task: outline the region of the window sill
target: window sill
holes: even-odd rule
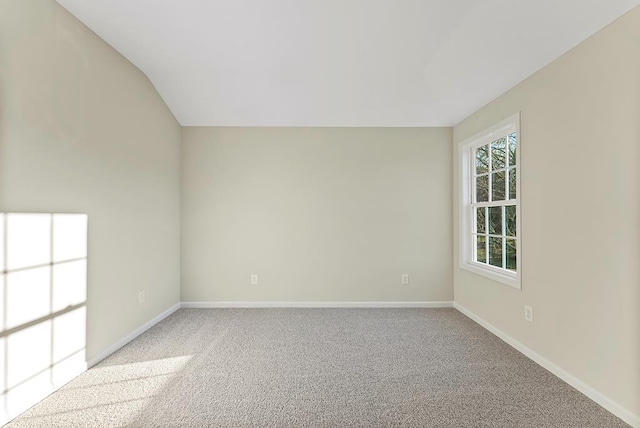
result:
[[[516,289],[521,290],[521,284],[520,277],[517,273],[501,272],[501,270],[495,269],[477,264],[465,263],[461,263],[460,268],[474,273],[487,278],[511,287]]]

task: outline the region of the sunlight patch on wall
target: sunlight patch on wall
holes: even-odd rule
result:
[[[86,214],[35,214],[7,213],[0,216],[0,424],[4,423],[30,407],[55,390],[86,370],[86,359],[87,229],[88,219]]]

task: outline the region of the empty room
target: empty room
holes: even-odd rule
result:
[[[9,428],[96,427],[421,427],[640,428],[640,0],[181,0],[0,0],[0,425]]]

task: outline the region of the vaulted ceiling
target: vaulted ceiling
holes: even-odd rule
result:
[[[640,3],[640,0],[99,0],[57,0],[63,6],[138,67],[147,75],[182,125],[223,126],[452,126]]]

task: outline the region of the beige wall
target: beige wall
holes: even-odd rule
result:
[[[517,111],[521,111],[522,270],[522,292],[458,269],[458,247],[454,251],[455,301],[634,413],[640,413],[640,192],[640,9],[637,8],[456,126],[453,140],[459,142]],[[523,311],[524,304],[534,306],[535,324],[524,322]],[[457,159],[454,159],[454,213],[458,204]],[[455,226],[454,243],[458,242],[458,230]]]
[[[87,356],[92,357],[153,317],[179,301],[179,151],[180,127],[146,77],[118,53],[52,0],[0,0],[0,211],[37,212],[72,212],[89,213],[88,313]],[[146,290],[146,304],[138,305],[138,290]]]
[[[185,127],[182,134],[182,301],[452,301],[451,274],[451,129],[213,128]],[[401,285],[401,273],[410,274],[410,285]],[[251,285],[249,276],[254,273],[259,274],[259,285]]]

